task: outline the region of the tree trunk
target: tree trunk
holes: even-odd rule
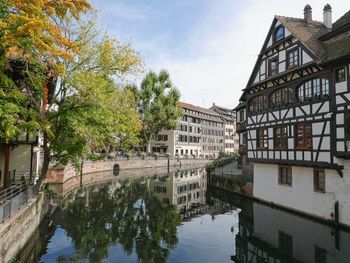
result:
[[[43,180],[46,176],[49,167],[50,159],[50,150],[48,146],[48,142],[47,135],[48,134],[44,133],[43,147],[44,153],[44,157],[43,164],[40,177],[40,180]]]
[[[151,152],[151,146],[149,140],[147,143],[147,153],[150,154]]]

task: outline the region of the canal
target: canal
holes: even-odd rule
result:
[[[25,248],[18,256],[18,262],[202,262],[350,262],[350,232],[336,230],[329,226],[303,217],[258,203],[231,193],[224,192],[207,185],[206,169],[192,169],[175,172],[167,175],[135,180],[111,180],[102,184],[86,186],[71,192],[59,201],[59,205],[52,217],[43,222]]]

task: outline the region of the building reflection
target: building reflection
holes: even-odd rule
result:
[[[150,183],[150,191],[161,201],[166,204],[174,205],[179,213],[184,215],[184,214],[192,212],[203,209],[206,205],[206,199],[207,177],[206,172],[204,168],[200,169],[193,169],[174,172],[168,175],[159,177],[157,180],[152,180]]]
[[[233,258],[235,262],[333,262],[349,262],[350,254],[350,233],[345,231],[336,230],[330,226],[287,212],[258,203],[253,203],[252,210],[253,219],[247,222],[245,218],[240,216],[239,233],[236,238],[236,256]]]

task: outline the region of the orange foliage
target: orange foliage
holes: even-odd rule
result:
[[[5,57],[23,57],[32,58],[45,57],[53,67],[57,59],[72,59],[74,55],[77,51],[74,44],[71,40],[67,38],[66,33],[70,30],[61,25],[68,24],[59,22],[70,21],[69,19],[79,19],[81,14],[91,11],[92,7],[88,0],[7,0],[7,12],[0,21],[0,49],[5,51]]]

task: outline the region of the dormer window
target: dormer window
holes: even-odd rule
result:
[[[277,27],[274,32],[273,37],[273,41],[274,43],[279,41],[283,39],[285,36],[285,30],[283,26],[281,25]]]

